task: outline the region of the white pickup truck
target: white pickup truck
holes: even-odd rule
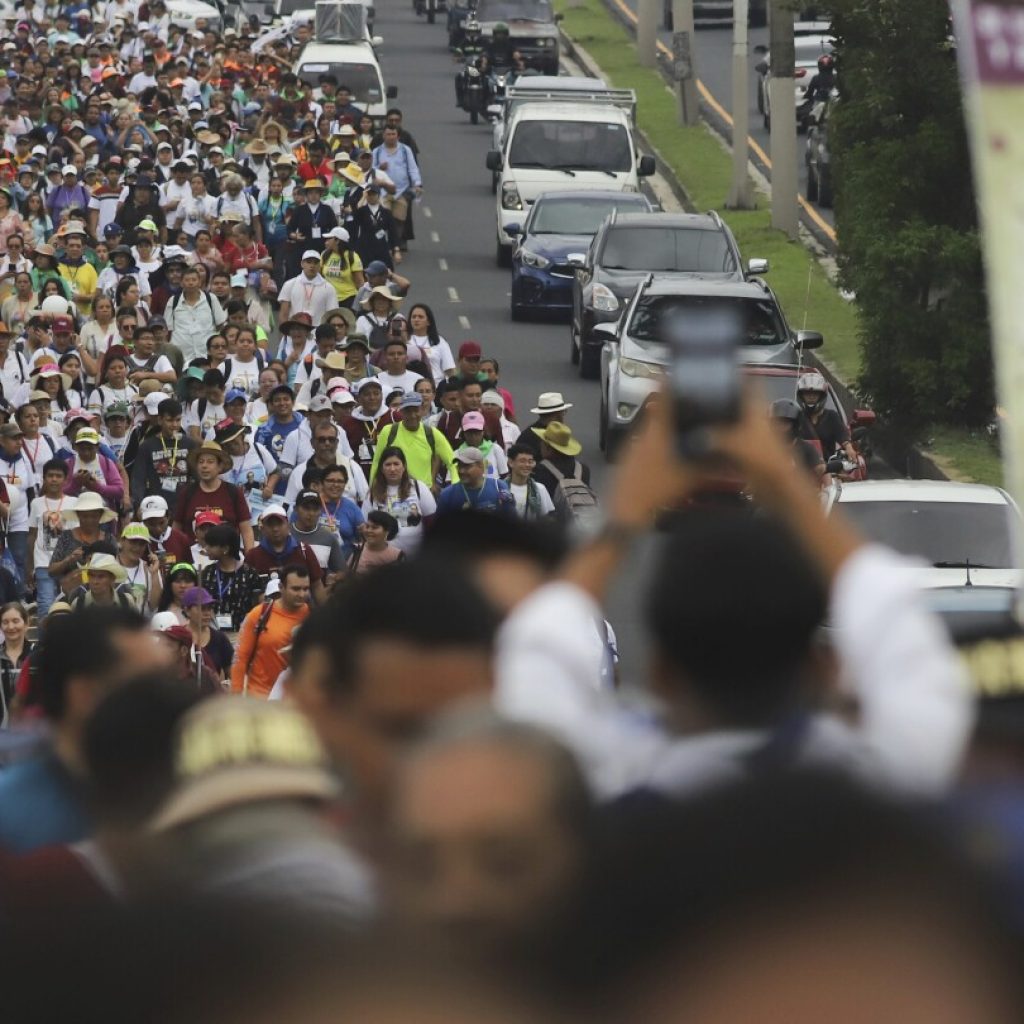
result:
[[[508,265],[515,241],[504,231],[507,226],[524,222],[524,212],[543,193],[552,189],[640,191],[640,178],[655,173],[655,158],[638,154],[633,130],[636,100],[634,91],[599,87],[545,91],[531,88],[526,95],[518,95],[515,86],[508,91],[509,115],[502,147],[487,153],[486,167],[497,175],[496,202],[496,257],[499,265]]]

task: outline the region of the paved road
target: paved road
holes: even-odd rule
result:
[[[732,92],[732,30],[727,28],[700,28],[695,35],[695,57],[698,75],[719,104],[731,115],[734,108]],[[747,100],[750,114],[750,135],[770,158],[770,132],[763,127],[762,115],[758,112],[756,99],[757,75],[753,68],[760,58],[754,55],[754,48],[759,45],[768,46],[769,37],[767,28],[751,28],[750,33],[750,86]],[[800,135],[797,140],[799,185],[801,193],[806,194],[806,166],[804,162],[806,136]],[[825,222],[834,227],[834,216],[832,210],[814,206]],[[659,39],[671,49],[671,33],[659,27]],[[637,7],[637,0],[622,0],[635,14]],[[770,176],[770,171],[762,166],[762,170]]]
[[[494,202],[484,161],[490,138],[489,125],[471,126],[467,115],[454,106],[453,79],[456,69],[449,54],[443,21],[432,27],[414,15],[408,2],[378,5],[376,30],[385,40],[381,56],[386,83],[399,86],[398,104],[421,149],[425,191],[414,211],[416,238],[401,269],[413,282],[410,301],[425,301],[434,309],[441,331],[455,350],[463,340],[475,339],[502,364],[501,381],[515,397],[519,423],[530,423],[529,409],[541,391],[561,391],[575,406],[567,418],[584,447],[583,459],[590,464],[599,494],[604,485],[607,471],[597,444],[599,384],[581,380],[569,361],[569,331],[566,323],[512,324],[509,315],[509,272],[495,266]],[[620,587],[610,614],[629,669],[636,669],[642,657],[643,636],[637,604],[635,572]]]

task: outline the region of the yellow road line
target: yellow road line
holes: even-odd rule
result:
[[[798,194],[798,203],[815,224],[834,244],[838,241],[835,231],[803,194]],[[697,88],[701,96],[708,105],[730,128],[734,128],[734,122],[730,114],[719,102],[701,80],[697,79]],[[769,156],[754,138],[748,135],[748,146],[770,171],[772,167],[772,162]],[[611,0],[635,26],[638,17],[623,0]],[[673,53],[660,39],[657,43],[658,50],[670,59],[674,59]]]

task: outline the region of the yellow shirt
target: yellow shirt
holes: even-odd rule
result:
[[[72,292],[72,296],[80,312],[87,315],[91,313],[93,298],[97,288],[98,276],[94,267],[86,261],[75,267],[62,262],[58,266],[58,272],[63,279],[69,282]]]
[[[362,272],[363,266],[358,253],[350,252],[348,264],[342,260],[340,253],[334,253],[326,257],[323,261],[321,269],[322,276],[334,287],[339,303],[345,302],[356,294],[358,290],[353,278],[354,272]]]
[[[403,424],[398,424],[395,431],[393,425],[385,426],[379,431],[371,469],[370,484],[375,477],[382,454],[388,447],[397,447],[405,453],[409,475],[428,486],[433,487],[432,457],[436,456],[448,471],[452,480],[459,480],[451,446],[447,438],[436,428],[431,428],[434,442],[433,451],[425,433],[426,429],[422,423],[416,432],[409,431]]]

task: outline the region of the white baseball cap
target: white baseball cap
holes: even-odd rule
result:
[[[322,254],[315,250],[310,249],[303,252],[301,259],[303,261],[310,259],[316,259],[319,263],[322,259]]]
[[[144,498],[140,504],[139,509],[140,519],[164,517],[169,511],[167,502],[162,496],[155,495]]]
[[[78,173],[77,169],[74,165],[66,164],[61,169],[61,175],[65,176],[69,174],[73,175],[77,177]]]
[[[332,229],[328,232],[327,237],[332,238],[336,238],[346,242],[350,241],[350,233],[344,228],[339,226]]]
[[[282,505],[278,504],[271,504],[264,509],[260,515],[259,520],[261,523],[265,519],[276,516],[288,520],[288,513]]]
[[[157,415],[159,411],[159,406],[168,396],[162,391],[155,391],[145,396],[143,403],[147,413],[150,415]]]

